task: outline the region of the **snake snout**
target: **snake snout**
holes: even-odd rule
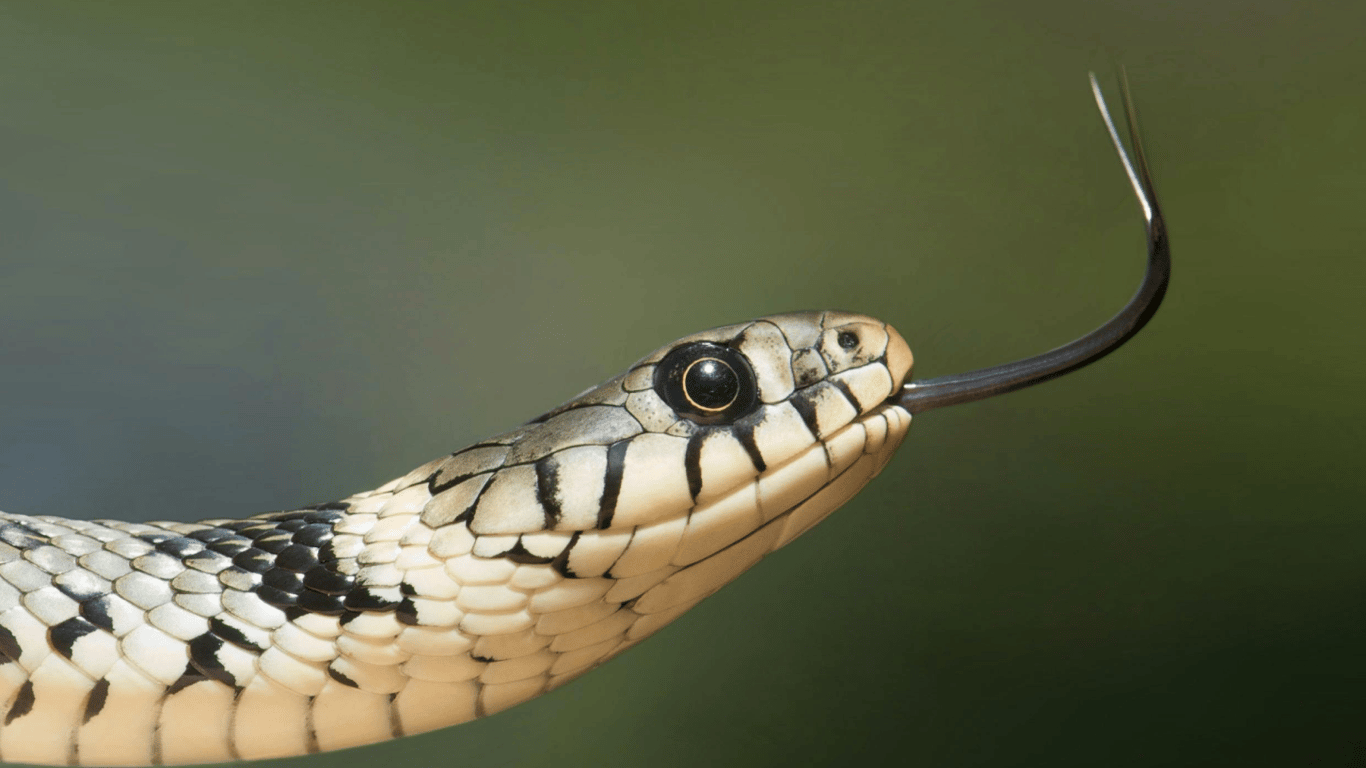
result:
[[[893,381],[893,394],[898,394],[901,387],[905,384],[911,373],[914,361],[913,354],[907,342],[891,325],[887,325],[886,330],[889,336],[886,353],[886,364]]]

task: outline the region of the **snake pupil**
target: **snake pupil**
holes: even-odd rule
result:
[[[848,331],[843,331],[838,334],[837,340],[840,347],[847,350],[855,349],[859,343],[858,337],[855,333]]]
[[[702,358],[691,364],[683,375],[683,391],[689,401],[701,409],[709,411],[721,411],[733,402],[739,394],[739,379],[734,370],[723,361],[712,358]]]

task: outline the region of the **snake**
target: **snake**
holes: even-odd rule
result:
[[[913,356],[907,341],[885,321],[845,311],[808,311],[768,316],[683,337],[527,424],[429,462],[379,487],[338,501],[233,520],[136,523],[0,513],[0,760],[55,765],[166,765],[284,757],[353,747],[470,721],[550,692],[641,642],[842,506],[888,465],[917,413],[1010,392],[1075,370],[1111,352],[1146,325],[1164,296],[1171,269],[1166,232],[1124,85],[1133,161],[1129,160],[1093,75],[1094,98],[1144,212],[1148,266],[1139,290],[1119,314],[1085,337],[1036,357],[964,374],[911,382]]]

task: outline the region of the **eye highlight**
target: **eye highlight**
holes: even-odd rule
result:
[[[720,412],[735,402],[739,392],[739,378],[733,368],[725,361],[710,357],[694,360],[684,371],[682,377],[682,392],[691,405],[708,412]]]
[[[654,382],[656,391],[675,412],[699,424],[719,424],[731,422],[753,411],[758,401],[754,374],[748,360],[734,349],[711,343],[694,343],[677,348],[668,353],[655,369]]]

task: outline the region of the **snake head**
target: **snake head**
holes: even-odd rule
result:
[[[455,454],[431,476],[433,499],[424,512],[423,521],[435,528],[457,522],[529,562],[553,562],[566,575],[624,577],[685,569],[746,538],[760,537],[763,553],[785,544],[855,494],[886,462],[909,426],[909,415],[892,401],[910,374],[913,359],[908,345],[890,325],[870,317],[833,310],[775,315],[686,336],[647,355],[621,374],[519,428]]]

